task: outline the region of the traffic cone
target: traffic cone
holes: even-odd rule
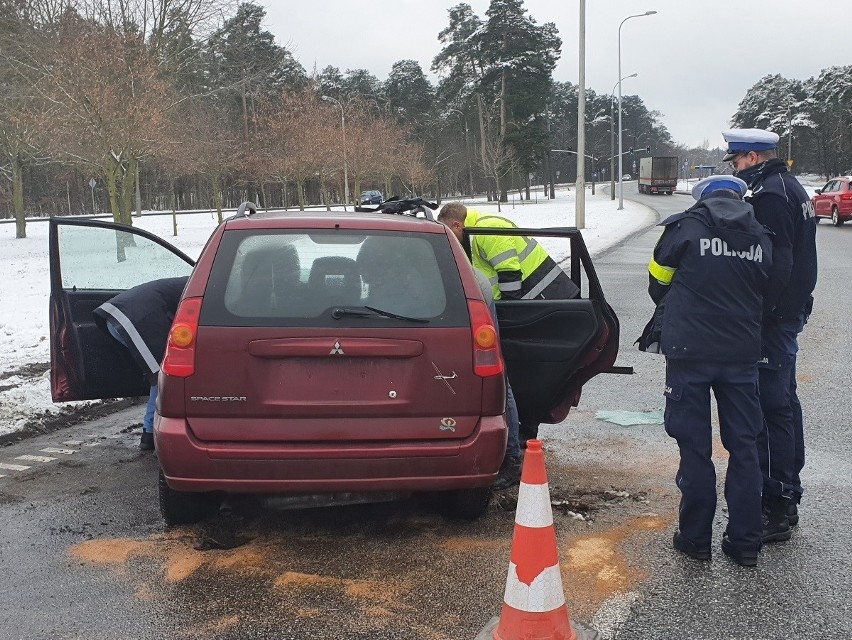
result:
[[[540,440],[529,440],[523,465],[516,512],[513,542],[502,609],[498,625],[492,634],[493,640],[577,640],[577,635],[571,624],[564,596],[543,451]]]

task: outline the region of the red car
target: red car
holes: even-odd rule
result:
[[[852,176],[842,176],[830,180],[822,189],[817,189],[811,199],[813,204],[817,222],[822,218],[831,218],[833,226],[841,226],[845,222],[852,219]]]
[[[225,493],[346,494],[354,492],[443,492],[442,503],[450,517],[475,518],[485,513],[506,446],[506,362],[522,420],[554,423],[563,420],[589,378],[612,367],[618,347],[619,323],[604,297],[580,233],[576,229],[516,230],[516,234],[560,236],[571,242],[571,278],[588,286],[587,296],[569,300],[499,301],[500,337],[464,250],[452,234],[425,209],[428,219],[382,213],[238,213],[215,229],[196,263],[161,239],[143,230],[93,220],[51,219],[51,378],[54,401],[146,395],[146,382],[119,344],[95,326],[92,310],[120,291],[152,279],[191,274],[175,317],[161,370],[154,436],[161,469],[159,483],[161,513],[168,524],[196,522],[214,511]]]

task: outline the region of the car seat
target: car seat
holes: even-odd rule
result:
[[[295,248],[289,244],[255,249],[245,255],[242,261],[240,278],[242,287],[238,302],[238,307],[242,315],[280,315],[280,311],[288,305],[288,301],[296,299],[300,292],[300,271],[299,258]]]
[[[356,304],[360,301],[362,292],[362,280],[356,261],[351,258],[339,256],[326,256],[314,259],[308,279],[309,296],[314,300],[321,310],[333,305],[351,305]]]

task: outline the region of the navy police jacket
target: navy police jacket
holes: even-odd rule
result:
[[[772,283],[766,294],[767,323],[788,320],[797,321],[802,315],[809,316],[812,305],[812,295],[817,279],[816,223],[812,202],[801,185],[788,171],[786,164],[781,159],[773,159],[735,174],[747,182],[751,190],[751,195],[746,197],[746,201],[752,204],[757,220],[774,233],[774,262]]]
[[[108,331],[106,325],[108,321],[114,324],[123,338],[123,342],[152,385],[157,384],[157,377],[165,352],[169,332],[178,308],[179,301],[189,277],[175,277],[155,280],[138,285],[115,296],[94,310],[95,322],[103,331]]]
[[[760,356],[763,298],[772,264],[772,234],[756,220],[751,205],[742,201],[732,192],[716,190],[703,198],[687,211],[671,216],[660,224],[665,228],[649,265],[649,293],[658,307],[646,332],[656,333],[661,352],[668,358],[731,362],[757,362]]]

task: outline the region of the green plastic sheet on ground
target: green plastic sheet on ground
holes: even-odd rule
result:
[[[596,414],[597,419],[623,426],[664,424],[664,415],[662,410],[649,411],[643,412],[621,411],[617,410],[615,411],[597,411]]]

